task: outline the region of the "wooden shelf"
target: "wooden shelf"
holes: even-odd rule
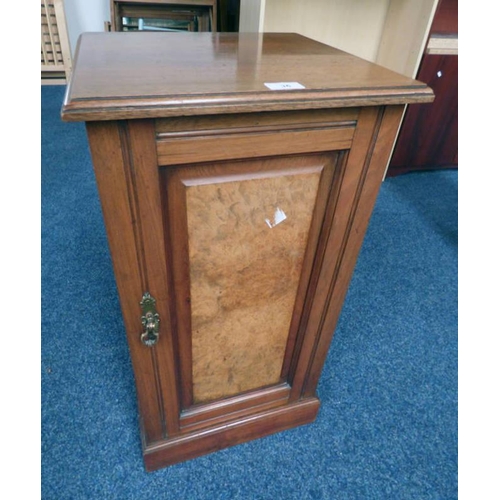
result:
[[[358,56],[410,77],[415,77],[423,53],[437,5],[440,0],[380,0],[376,2],[372,0],[359,0],[355,2],[344,0],[333,2],[329,0],[309,0],[305,2],[301,0],[241,0],[240,19],[240,31],[251,32],[295,32]]]
[[[458,55],[458,35],[432,35],[429,39],[426,50],[426,54],[447,55]]]

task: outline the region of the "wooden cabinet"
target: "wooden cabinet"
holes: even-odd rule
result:
[[[409,106],[407,110],[390,164],[387,175],[392,176],[411,171],[442,168],[457,167],[458,163],[458,55],[425,54],[418,78],[427,83],[435,93],[435,101],[431,104],[421,104]]]
[[[108,33],[84,35],[80,40],[73,77],[62,111],[63,120],[85,120],[136,380],[145,465],[148,471],[315,420],[319,406],[316,387],[406,102],[431,102],[433,95],[426,85],[309,39],[294,34],[208,34]],[[270,90],[271,82],[281,90]]]
[[[389,167],[387,175],[392,176],[411,171],[454,167],[458,167],[458,0],[440,0],[431,28],[429,40],[417,75],[418,79],[428,84],[434,91],[436,98],[432,104],[417,104],[408,106]]]
[[[110,0],[111,16],[111,31],[183,31],[200,32],[217,31],[217,0]]]

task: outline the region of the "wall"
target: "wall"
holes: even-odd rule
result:
[[[415,76],[438,0],[252,0],[241,0],[240,23],[240,31],[296,32],[321,42],[331,45],[410,76]],[[104,31],[104,22],[110,20],[110,0],[65,0],[64,3],[70,44],[73,55],[79,35],[87,31]]]
[[[100,32],[104,31],[104,22],[110,20],[110,4],[109,0],[65,0],[64,5],[69,39],[73,57],[78,38],[82,32],[96,31]]]
[[[266,0],[264,20],[264,31],[279,32],[295,32],[326,44],[331,45],[371,61],[375,61],[379,44],[382,36],[386,16],[391,0],[312,0],[307,1],[299,0]]]

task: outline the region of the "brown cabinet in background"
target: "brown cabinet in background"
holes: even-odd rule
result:
[[[217,22],[218,16],[217,12],[218,0],[110,0],[111,16],[111,31],[181,31],[198,32],[217,31]]]
[[[173,33],[87,33],[81,37],[75,68],[61,116],[67,121],[85,120],[136,380],[145,466],[151,470],[313,421],[319,409],[316,387],[406,103],[430,102],[434,97],[427,85],[296,34]]]
[[[432,104],[421,104],[409,106],[402,126],[388,172],[388,176],[409,171],[454,167],[458,166],[458,56],[452,55],[428,55],[424,57],[418,78],[426,83],[434,90],[436,98]]]
[[[444,168],[458,168],[458,0],[440,0],[430,32],[428,44],[417,75],[418,80],[425,82],[433,89],[436,97],[432,104],[416,104],[408,106],[387,174],[391,176],[410,171]]]

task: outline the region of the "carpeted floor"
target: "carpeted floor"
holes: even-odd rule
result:
[[[457,171],[441,171],[409,174],[384,181],[318,389],[322,405],[316,423],[239,446],[152,473],[143,471],[134,383],[100,208],[83,124],[65,124],[58,119],[64,91],[63,87],[42,87],[42,496],[45,500],[82,499],[357,499],[457,499]]]

